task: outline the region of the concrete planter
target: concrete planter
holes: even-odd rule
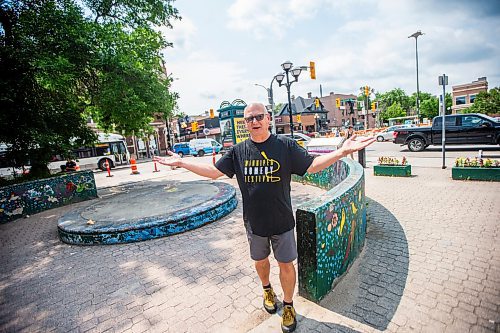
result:
[[[470,180],[491,181],[500,181],[500,168],[491,168],[469,167],[452,167],[452,179],[457,180]]]
[[[384,176],[403,177],[407,177],[411,176],[411,165],[398,166],[386,165],[375,165],[374,168],[374,175],[377,176]]]

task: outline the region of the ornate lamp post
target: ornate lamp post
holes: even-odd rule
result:
[[[273,83],[276,78],[274,76],[270,84],[270,87],[268,88],[262,85],[258,84],[254,84],[255,86],[259,86],[265,89],[267,89],[266,90],[268,94],[268,101],[271,106],[272,126],[272,133],[275,134],[276,134],[276,128],[274,110],[274,103],[272,85]]]
[[[419,29],[418,31],[407,37],[410,38],[415,38],[416,52],[416,68],[417,88],[417,97],[416,101],[417,113],[418,123],[420,123],[420,114],[419,95],[419,85],[418,66],[418,43],[417,41],[419,36],[423,35]]]
[[[288,108],[290,124],[290,131],[293,139],[293,124],[292,111],[290,91],[290,87],[294,82],[298,82],[298,78],[303,68],[299,67],[292,68],[293,63],[289,61],[285,61],[281,66],[285,73],[280,73],[275,76],[275,78],[279,85],[280,86],[284,85],[287,89],[288,101]],[[293,76],[294,80],[290,81],[289,73]],[[286,75],[286,83],[282,83],[285,77]]]
[[[315,132],[319,132],[318,129],[318,121],[320,117],[317,112],[316,114],[315,112],[314,116],[315,122]]]

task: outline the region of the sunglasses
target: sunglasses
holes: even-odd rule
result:
[[[255,116],[250,116],[243,119],[248,123],[252,123],[254,119],[258,121],[262,121],[264,119],[265,115],[266,114],[259,114]]]

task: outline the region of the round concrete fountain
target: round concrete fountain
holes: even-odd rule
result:
[[[220,182],[199,181],[193,182],[179,182],[165,181],[158,183],[149,182],[111,188],[101,194],[101,198],[63,216],[59,219],[58,226],[59,237],[64,243],[84,245],[128,243],[163,237],[191,230],[220,219],[235,209],[237,202],[234,186]]]

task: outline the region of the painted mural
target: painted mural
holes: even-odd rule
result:
[[[316,174],[306,175],[301,179],[295,179],[306,183],[330,190],[321,196],[299,206],[297,210],[297,238],[299,257],[298,261],[299,279],[299,294],[308,299],[317,302],[323,298],[334,286],[338,278],[342,276],[357,257],[364,244],[366,232],[366,214],[364,172],[362,168],[358,163],[348,159],[343,159],[332,166]]]
[[[80,172],[70,173],[54,177],[3,187],[0,188],[0,222],[7,222],[28,215],[34,214],[49,209],[72,203],[91,199],[97,197],[97,191],[94,176],[92,171],[82,171]]]

